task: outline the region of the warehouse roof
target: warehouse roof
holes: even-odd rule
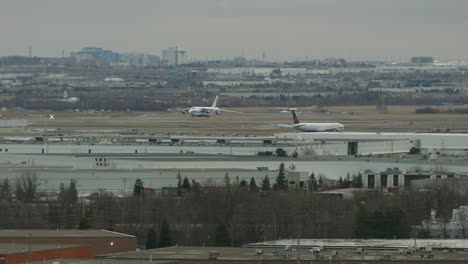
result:
[[[75,245],[53,244],[26,244],[6,243],[0,243],[0,254],[8,254],[6,255],[13,254],[24,253],[41,251],[59,249],[67,248],[82,247],[82,245]]]
[[[134,236],[116,232],[105,230],[46,230],[36,229],[32,230],[26,229],[17,229],[13,230],[0,230],[0,238],[11,237],[17,237],[22,238],[31,236],[32,237],[134,237]]]

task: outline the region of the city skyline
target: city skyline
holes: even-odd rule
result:
[[[28,56],[31,45],[33,56],[60,57],[64,49],[66,55],[85,46],[102,47],[120,52],[140,52],[161,55],[164,48],[178,46],[188,50],[190,60],[229,58],[243,55],[249,58],[262,58],[265,51],[265,59],[270,61],[316,59],[331,57],[341,57],[351,60],[380,60],[405,61],[414,56],[432,56],[437,60],[468,60],[468,37],[464,32],[468,25],[468,2],[459,0],[439,1],[435,0],[393,1],[372,1],[368,0],[336,1],[317,0],[313,1],[296,0],[292,1],[267,0],[247,1],[210,0],[198,1],[144,1],[134,2],[105,0],[96,2],[90,0],[67,2],[55,0],[33,1],[19,1],[7,0],[0,3],[0,33],[3,37],[0,56],[17,55]]]

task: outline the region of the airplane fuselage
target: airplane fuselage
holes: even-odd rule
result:
[[[344,130],[344,125],[340,123],[296,123],[298,124],[294,124],[291,126],[297,130],[304,132],[339,132]]]
[[[189,109],[188,112],[190,114],[194,117],[208,117],[214,114],[219,114],[219,108],[217,107],[193,107]]]

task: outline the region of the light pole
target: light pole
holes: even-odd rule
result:
[[[122,221],[122,225],[125,221],[126,207],[126,183],[127,179],[125,178],[122,179],[123,183],[123,204]]]

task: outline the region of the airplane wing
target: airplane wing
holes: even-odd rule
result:
[[[299,108],[284,107],[277,107],[276,109],[284,110],[289,111],[293,111],[291,110],[297,111],[298,109]]]
[[[293,128],[293,126],[292,125],[282,124],[274,124],[274,126],[281,128]]]
[[[180,112],[185,114],[186,112],[187,114],[190,108],[169,108],[171,109],[166,109],[170,112]]]
[[[244,113],[242,112],[236,111],[224,109],[220,108],[222,109],[217,110],[222,112],[237,113]]]

